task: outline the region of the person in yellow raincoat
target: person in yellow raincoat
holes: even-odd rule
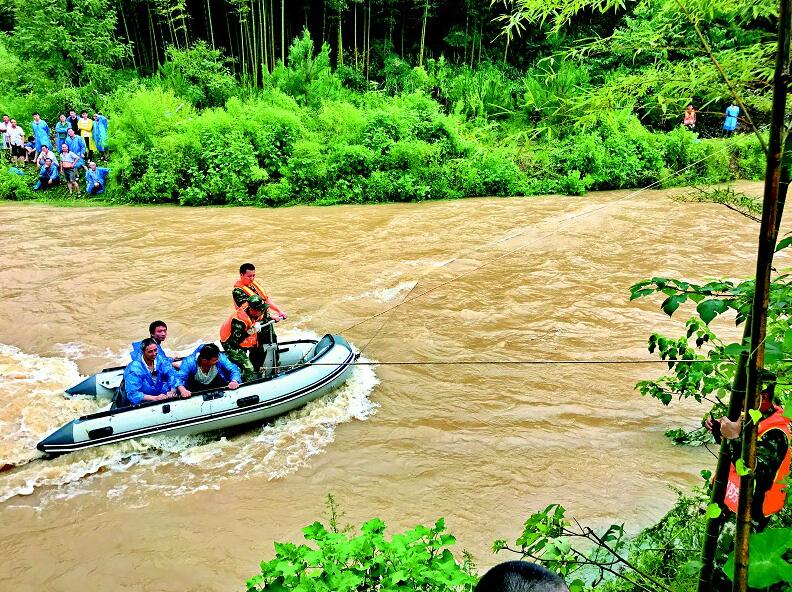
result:
[[[92,158],[92,153],[97,150],[93,137],[93,131],[94,121],[88,117],[87,111],[82,111],[81,117],[78,121],[78,127],[80,134],[84,141],[88,149],[88,158]]]

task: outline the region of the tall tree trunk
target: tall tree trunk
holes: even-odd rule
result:
[[[358,4],[355,0],[354,5],[354,55],[355,67],[356,73],[358,70],[358,47],[357,43],[358,39],[357,24],[357,8]]]
[[[338,13],[338,19],[337,42],[337,67],[343,66],[343,52],[342,29],[342,12],[340,7]]]
[[[284,65],[286,65],[285,52],[286,45],[285,42],[285,0],[281,0],[281,59]]]
[[[371,43],[371,0],[368,0],[368,18],[367,22],[366,43],[366,62],[365,66],[366,74],[366,80],[369,81],[370,65]]]
[[[419,63],[419,67],[423,66],[424,51],[425,43],[425,38],[427,21],[428,11],[428,0],[424,0],[424,8],[422,20],[422,25],[420,42]]]
[[[510,40],[510,38],[507,34],[506,39],[505,48],[504,52],[503,63],[506,64],[507,62],[508,52]]]
[[[135,48],[132,41],[127,24],[123,9],[123,3],[119,0],[118,7],[118,11],[120,12],[123,25],[125,32],[127,43],[131,48],[131,52],[130,52],[134,69],[137,71],[137,64],[135,54]]]
[[[151,36],[151,47],[153,48],[154,56],[154,63],[153,70],[156,70],[158,67],[160,62],[156,34],[156,29],[154,21],[151,12],[151,8],[149,4],[146,4],[148,16],[150,36]]]
[[[270,46],[271,56],[270,63],[274,71],[276,64],[275,33],[275,16],[273,0],[270,0],[269,4],[270,24]]]
[[[258,87],[258,79],[260,68],[259,62],[258,41],[258,30],[260,27],[260,22],[257,27],[257,20],[256,9],[254,0],[250,0],[250,6],[252,26],[251,35],[251,56],[253,80],[254,86]]]
[[[213,23],[211,11],[211,5],[210,0],[206,0],[205,4],[206,8],[207,20],[208,27],[211,44],[213,49],[216,49],[215,39],[213,29]]]
[[[790,34],[792,30],[792,0],[781,0],[778,28],[778,37],[771,122],[769,136],[763,205],[756,270],[756,284],[751,315],[753,320],[751,331],[751,342],[742,434],[742,460],[749,473],[741,476],[735,537],[733,592],[745,592],[748,587],[749,549],[758,423],[750,419],[749,411],[759,409],[761,402],[761,384],[760,373],[764,366],[766,324],[773,256],[777,237],[776,232],[781,171],[782,145],[787,96],[787,72],[789,64]]]
[[[260,32],[260,40],[262,68],[262,81],[264,78],[264,74],[270,72],[268,56],[267,31],[267,13],[265,0],[260,0],[261,21]]]

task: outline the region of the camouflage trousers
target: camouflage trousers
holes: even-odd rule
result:
[[[242,377],[242,382],[248,382],[258,378],[258,370],[261,368],[255,368],[253,362],[248,357],[247,350],[239,348],[230,348],[225,344],[223,344],[225,352],[230,361],[236,365],[240,369]],[[251,357],[255,359],[261,356],[256,356],[254,350],[250,350]]]

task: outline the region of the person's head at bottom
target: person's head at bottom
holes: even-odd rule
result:
[[[559,576],[540,565],[525,561],[509,561],[496,565],[483,575],[473,592],[569,592],[565,583]]]

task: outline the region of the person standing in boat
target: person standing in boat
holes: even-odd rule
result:
[[[232,292],[232,296],[234,304],[237,309],[244,305],[250,296],[257,295],[265,302],[268,307],[268,314],[273,321],[277,322],[288,318],[285,312],[275,305],[260,284],[255,281],[256,274],[254,265],[251,263],[243,263],[240,267],[240,278],[234,285]]]
[[[143,343],[151,339],[157,344],[159,356],[166,360],[175,369],[179,368],[181,362],[175,361],[173,357],[168,356],[162,346],[162,342],[167,338],[167,326],[165,322],[160,320],[154,320],[149,326],[150,338],[132,343],[132,351],[130,354],[132,361],[140,359],[142,353]]]
[[[275,336],[267,314],[267,305],[259,295],[254,294],[227,319],[220,329],[220,339],[224,350],[229,359],[240,368],[244,382],[256,379],[265,359],[264,343],[275,343]]]
[[[159,354],[159,345],[154,338],[148,338],[141,341],[141,358],[132,361],[126,368],[124,372],[124,386],[126,397],[133,406],[146,401],[159,401],[180,395],[186,399],[192,394],[180,384],[178,376],[167,359]]]
[[[190,392],[200,390],[228,388],[234,390],[238,388],[241,381],[241,375],[238,367],[212,342],[199,347],[189,356],[182,360],[179,376],[180,383]]]

